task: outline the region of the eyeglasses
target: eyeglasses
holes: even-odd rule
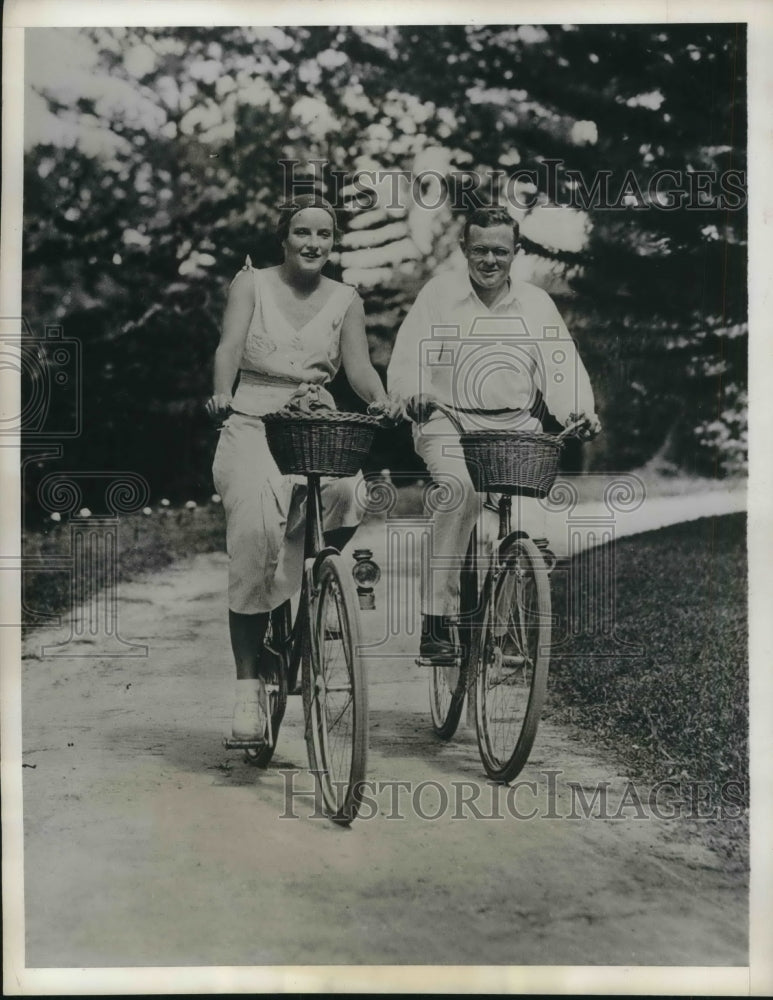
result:
[[[484,259],[492,252],[497,261],[502,261],[506,260],[513,255],[514,251],[503,247],[486,247],[477,245],[469,248],[467,252],[470,257],[474,259]]]

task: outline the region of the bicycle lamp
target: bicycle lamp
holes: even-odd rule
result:
[[[352,571],[352,575],[356,584],[357,593],[361,610],[375,610],[375,598],[374,587],[381,577],[381,572],[379,567],[373,559],[372,549],[356,549],[353,554],[355,561]]]

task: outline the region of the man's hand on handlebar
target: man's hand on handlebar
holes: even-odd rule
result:
[[[231,413],[232,397],[230,393],[221,393],[219,394],[214,394],[206,401],[205,408],[208,416],[214,421],[222,421]]]
[[[569,427],[581,421],[580,425],[576,429],[576,435],[582,440],[590,440],[594,438],[601,432],[602,428],[600,420],[598,416],[595,412],[588,416],[584,411],[579,413],[571,413],[568,418],[564,421],[564,426]]]
[[[403,406],[400,400],[394,396],[389,394],[384,397],[369,404],[367,411],[369,415],[382,418],[385,422],[395,425],[399,423],[403,418]]]
[[[421,424],[427,421],[438,405],[438,401],[435,397],[428,394],[417,394],[410,397],[405,404],[405,412],[407,416],[417,424]]]

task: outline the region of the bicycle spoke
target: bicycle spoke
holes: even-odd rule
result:
[[[356,609],[351,594],[347,592],[348,582],[342,573],[340,555],[325,558],[319,572],[318,603],[313,616],[313,634],[304,690],[306,694],[309,752],[326,808],[334,820],[348,823],[354,818],[359,800],[358,783],[364,778],[367,730],[367,704],[362,667],[357,646]]]
[[[550,609],[546,577],[538,575],[539,556],[532,542],[519,539],[503,559],[492,582],[476,683],[476,715],[479,749],[488,774],[498,780],[511,780],[524,764],[533,741],[545,688],[548,659],[540,651],[549,635]]]
[[[467,649],[463,644],[458,626],[452,625],[452,641],[459,654],[459,662],[449,666],[438,665],[430,667],[429,678],[429,689],[430,709],[434,733],[442,739],[450,739],[455,732],[460,718],[467,685]]]

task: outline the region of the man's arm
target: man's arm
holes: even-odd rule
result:
[[[421,392],[427,392],[427,373],[422,379],[421,368],[422,341],[430,337],[432,332],[433,318],[429,295],[425,286],[420,292],[404,319],[397,334],[387,371],[387,385],[389,392],[400,399],[405,403]]]
[[[559,422],[566,424],[581,414],[595,419],[595,404],[593,391],[588,374],[560,313],[548,294],[543,292],[538,305],[539,317],[538,345],[544,365],[545,383],[541,388],[548,408]],[[549,335],[557,330],[558,336]]]

